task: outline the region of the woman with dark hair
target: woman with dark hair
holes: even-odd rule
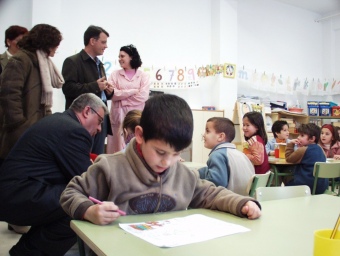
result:
[[[0,164],[4,160],[11,149],[25,130],[39,120],[47,115],[51,114],[53,88],[61,88],[64,82],[61,75],[49,57],[53,57],[62,39],[62,35],[58,29],[52,26],[45,24],[38,24],[31,29],[18,43],[19,51],[9,59],[8,63],[3,70],[0,81],[0,141],[1,145],[0,152]]]
[[[119,62],[122,69],[112,72],[108,80],[109,83],[113,85],[114,91],[110,112],[110,118],[113,136],[108,135],[107,140],[107,153],[114,153],[120,151],[125,148],[125,144],[122,129],[122,123],[127,113],[131,110],[143,110],[145,103],[149,95],[149,75],[137,68],[141,67],[142,63],[140,56],[135,46],[131,45],[121,47],[119,55]]]
[[[40,24],[33,27],[31,31],[27,33],[27,29],[18,26],[10,27],[6,32],[6,37],[5,42],[11,54],[15,54],[9,59],[7,64],[3,69],[0,80],[0,166],[14,145],[26,129],[45,116],[51,114],[53,88],[61,88],[63,81],[62,77],[48,56],[53,57],[62,39],[61,33],[54,27],[44,24]],[[29,227],[23,226],[18,226],[9,224],[8,229],[13,230],[18,233],[26,233]],[[18,37],[16,33],[22,33]],[[9,49],[15,50],[15,53]]]
[[[28,30],[24,27],[14,25],[5,30],[5,47],[8,49],[2,54],[0,54],[0,64],[1,62],[0,70],[0,74],[7,64],[9,59],[19,50],[17,43],[21,40],[24,35],[28,33]]]

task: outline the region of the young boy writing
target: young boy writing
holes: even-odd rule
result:
[[[285,153],[286,161],[288,162],[297,164],[294,171],[294,178],[286,184],[287,186],[302,185],[308,185],[312,191],[313,187],[314,181],[313,171],[315,162],[326,162],[326,156],[323,150],[318,143],[320,137],[321,129],[316,125],[312,123],[302,124],[298,129],[299,137],[290,141],[287,145]],[[316,194],[322,194],[327,189],[328,185],[328,179],[323,179],[319,178],[317,183]],[[294,151],[295,143],[298,148]]]
[[[235,145],[231,143],[235,137],[235,132],[234,123],[227,118],[219,117],[214,117],[207,120],[205,132],[203,136],[204,142],[204,146],[209,149],[211,149],[207,163],[207,167],[200,168],[198,171],[201,179],[206,179],[212,182],[217,186],[223,186],[236,193],[242,195],[247,195],[246,187],[250,179],[255,173],[254,166],[246,155],[242,152],[236,149]]]
[[[229,212],[238,216],[253,219],[260,217],[261,213],[259,203],[251,198],[236,194],[222,187],[217,187],[211,182],[200,179],[198,173],[190,170],[178,161],[180,157],[180,152],[192,142],[193,122],[191,109],[184,100],[174,95],[164,94],[165,95],[154,96],[147,101],[141,117],[140,123],[135,130],[135,137],[129,144],[125,152],[112,155],[100,155],[87,171],[71,180],[61,196],[60,202],[64,210],[74,219],[83,219],[99,225],[108,224],[116,220],[121,215],[115,211],[119,209],[125,211],[128,215],[184,210],[188,208],[205,208]],[[100,204],[95,204],[88,199],[89,195],[104,202]]]

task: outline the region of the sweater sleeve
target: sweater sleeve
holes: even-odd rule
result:
[[[247,155],[251,162],[255,165],[260,165],[263,163],[264,159],[264,150],[265,150],[264,146],[261,142],[257,141],[256,141],[251,145],[249,145],[250,154],[247,154]]]
[[[226,154],[219,154],[221,153],[214,151],[210,156],[207,162],[207,167],[204,167],[198,170],[200,175],[200,178],[208,180],[212,182],[217,186],[221,186],[226,187],[228,186],[229,177],[228,162],[226,156]]]
[[[60,198],[60,203],[65,212],[70,216],[75,219],[82,219],[85,213],[89,207],[93,205],[93,204],[88,198],[89,195],[100,200],[105,201],[108,197],[109,192],[108,177],[109,173],[105,170],[105,166],[107,167],[106,161],[102,160],[102,164],[98,163],[101,158],[102,157],[98,156],[94,164],[89,167],[87,171],[80,176],[75,176],[69,183],[66,187],[62,194]],[[97,185],[100,184],[100,187]]]
[[[296,164],[300,163],[307,149],[307,147],[306,146],[297,148],[294,152],[295,143],[288,143],[286,147],[285,155],[286,159],[286,161],[290,163],[294,163]]]
[[[211,182],[199,178],[196,171],[197,179],[196,188],[191,202],[189,206],[193,208],[204,208],[213,210],[217,210],[230,213],[240,217],[248,217],[242,213],[242,207],[249,201],[254,201],[260,209],[261,207],[259,202],[250,197],[242,196],[231,191],[221,186],[217,187]]]

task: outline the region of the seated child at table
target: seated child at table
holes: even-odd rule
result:
[[[340,142],[340,127],[338,126],[334,126],[334,129],[335,131],[338,135],[338,139]]]
[[[314,181],[313,171],[315,162],[326,162],[326,156],[323,150],[318,143],[320,137],[321,129],[316,125],[312,123],[302,124],[298,129],[299,136],[295,139],[291,140],[287,145],[285,153],[286,161],[292,163],[296,164],[294,172],[294,178],[286,184],[287,186],[302,185],[308,185],[312,191],[313,187]],[[328,187],[328,179],[319,178],[317,183],[316,194],[322,194]],[[295,143],[298,148],[294,151]]]
[[[140,124],[135,128],[135,138],[131,140],[124,153],[99,155],[94,164],[80,176],[73,177],[61,195],[60,202],[61,206],[73,219],[86,220],[99,225],[111,223],[120,217],[118,209],[125,211],[129,215],[142,214],[184,210],[188,208],[204,208],[228,212],[241,217],[248,217],[248,219],[255,219],[261,216],[260,204],[254,199],[236,194],[223,187],[216,187],[212,182],[199,178],[198,172],[190,170],[178,160],[180,156],[180,152],[192,142],[193,122],[192,112],[188,104],[180,97],[168,94],[154,96],[147,100],[141,116]],[[94,197],[104,202],[100,204],[94,204],[88,197]]]
[[[340,159],[340,145],[338,133],[335,130],[334,126],[330,124],[326,124],[321,127],[321,132],[319,144],[323,149],[325,153],[327,158],[329,158]]]
[[[124,151],[131,139],[135,137],[135,128],[138,124],[139,126],[142,111],[140,110],[130,110],[126,115],[124,118],[122,125],[123,135],[125,144],[125,148],[122,150]]]
[[[205,132],[203,136],[204,140],[204,146],[209,149],[211,149],[207,163],[207,167],[200,168],[198,171],[202,179],[206,179],[212,182],[217,186],[223,186],[238,194],[247,195],[246,191],[247,185],[250,179],[254,174],[254,167],[247,156],[242,152],[236,149],[235,145],[231,143],[235,137],[235,130],[234,123],[227,118],[221,117],[213,117],[207,120]]]
[[[268,155],[269,156],[274,156],[275,154],[274,149],[275,151],[275,143],[288,143],[289,141],[288,136],[289,138],[289,126],[287,122],[282,120],[278,120],[274,122],[271,129],[273,134],[274,138],[273,138],[267,142],[266,147],[266,152]]]
[[[264,124],[262,113],[254,111],[251,112],[247,112],[243,117],[243,127],[244,137],[246,141],[244,144],[244,148],[243,151],[253,164],[255,167],[255,174],[264,174],[271,169],[268,160],[268,156],[265,149],[265,146],[267,142],[267,135]]]

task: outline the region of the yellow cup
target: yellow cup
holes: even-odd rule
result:
[[[284,160],[285,156],[286,144],[279,144],[279,158],[283,158]]]
[[[335,238],[334,239],[330,239],[331,233],[332,235],[332,230],[330,229],[324,229],[322,230],[316,230],[314,233],[314,256],[336,256],[340,255],[340,230],[336,232]]]

